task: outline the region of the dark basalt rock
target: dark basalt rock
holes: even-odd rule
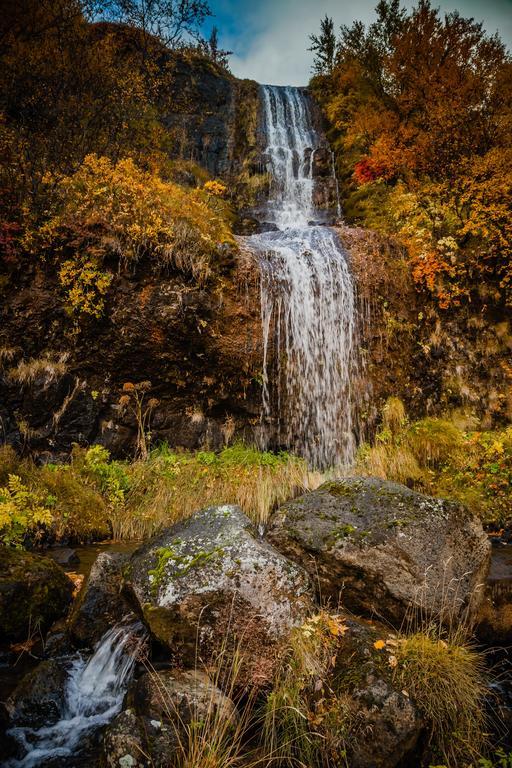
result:
[[[357,613],[377,615],[399,625],[411,605],[420,603],[425,613],[457,615],[468,608],[474,614],[482,600],[482,588],[490,563],[490,547],[480,522],[460,505],[422,495],[398,484],[372,478],[348,478],[325,484],[318,489],[284,505],[272,517],[267,534],[268,540],[280,551],[304,567],[318,580],[320,593],[324,599],[331,598],[335,604],[339,601]]]
[[[128,556],[121,553],[114,553],[102,552],[98,556],[91,569],[90,573],[77,598],[70,616],[68,626],[68,635],[77,646],[93,648],[107,630],[118,622],[132,610],[121,593],[122,583],[122,571],[128,560]]]
[[[336,695],[348,696],[351,702],[353,728],[347,740],[347,764],[354,768],[393,768],[398,765],[406,765],[422,735],[424,725],[423,719],[414,704],[393,676],[389,659],[392,654],[387,648],[377,649],[374,643],[379,640],[385,643],[390,633],[385,627],[368,623],[362,620],[346,617],[345,622],[347,629],[340,642],[330,683],[332,689]],[[421,760],[416,760],[414,764],[419,764]]]
[[[6,708],[9,715],[9,727],[21,726],[38,728],[56,723],[60,718],[68,674],[64,662],[50,659],[42,662],[31,672],[25,676],[6,703]]]
[[[19,641],[27,639],[31,631],[35,633],[38,628],[44,632],[53,621],[64,615],[72,598],[73,585],[62,569],[51,558],[39,556],[25,551],[0,547],[0,625],[2,629],[2,638],[7,641]]]

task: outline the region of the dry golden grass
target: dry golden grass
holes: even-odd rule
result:
[[[435,624],[418,632],[400,637],[397,642],[395,654],[398,662],[396,672],[401,684],[424,717],[430,732],[430,744],[446,766],[460,766],[462,759],[478,760],[487,745],[486,728],[485,700],[489,693],[486,682],[483,656],[470,644],[462,631],[443,635]]]
[[[67,371],[67,353],[45,353],[42,357],[26,361],[22,361],[8,371],[8,378],[14,383],[25,385],[31,384],[35,380],[39,378],[44,379],[45,386],[61,378]]]
[[[165,448],[153,452],[148,460],[133,463],[129,471],[131,488],[127,495],[125,508],[120,508],[113,518],[114,538],[144,538],[165,527],[185,519],[197,510],[207,506],[230,503],[239,505],[257,525],[263,525],[274,508],[303,490],[318,486],[321,481],[321,475],[309,471],[304,461],[288,454],[275,455],[236,444],[218,454],[210,452],[188,453],[174,453]]]
[[[365,446],[359,451],[355,469],[355,473],[363,476],[376,477],[387,480],[392,480],[409,486],[421,482],[424,473],[413,453],[407,445],[393,445],[379,443],[371,447]]]

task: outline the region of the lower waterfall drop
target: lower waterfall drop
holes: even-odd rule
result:
[[[321,469],[347,466],[353,461],[357,444],[353,385],[358,369],[358,351],[355,288],[348,266],[346,254],[333,228],[312,223],[315,212],[313,200],[313,158],[321,140],[314,129],[307,96],[301,89],[289,87],[262,86],[263,116],[267,147],[268,166],[273,182],[264,216],[278,229],[248,237],[245,244],[257,255],[260,269],[261,311],[264,350],[263,373],[263,413],[264,443],[284,446],[307,459],[311,466]]]
[[[25,756],[10,760],[4,764],[5,768],[38,768],[51,762],[52,767],[56,763],[77,756],[85,736],[108,724],[121,709],[124,696],[132,675],[135,662],[146,641],[146,632],[141,623],[137,622],[118,625],[107,631],[99,642],[93,655],[89,659],[81,655],[61,662],[70,665],[61,708],[61,718],[56,723],[39,728],[15,727],[8,732],[18,743]]]

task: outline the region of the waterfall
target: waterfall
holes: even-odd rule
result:
[[[307,96],[299,88],[262,86],[263,122],[267,145],[265,153],[272,182],[265,213],[266,220],[275,226],[275,230],[245,238],[246,244],[257,255],[261,274],[261,311],[264,353],[263,370],[263,409],[264,443],[283,445],[304,457],[316,468],[339,467],[352,463],[356,447],[354,405],[352,386],[357,370],[357,330],[355,293],[346,254],[333,229],[313,223],[315,217],[313,167],[314,155],[320,144],[320,138],[314,128]]]
[[[71,659],[62,704],[61,719],[54,724],[36,729],[25,727],[13,727],[8,733],[15,738],[25,755],[21,758],[7,761],[4,768],[34,768],[50,763],[54,765],[54,760],[75,756],[84,737],[105,725],[121,710],[124,694],[129,683],[135,662],[146,641],[146,633],[140,621],[125,625],[118,625],[107,631],[98,644],[93,655],[88,659],[81,655]]]

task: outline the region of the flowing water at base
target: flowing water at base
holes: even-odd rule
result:
[[[135,662],[146,641],[146,633],[140,621],[116,626],[107,632],[100,641],[91,657],[78,656],[63,662],[69,664],[69,672],[62,703],[61,719],[54,724],[37,729],[17,726],[8,732],[18,743],[25,754],[22,758],[9,760],[4,764],[6,768],[34,768],[58,761],[60,765],[66,765],[66,758],[76,756],[85,737],[109,723],[121,709],[123,698],[131,678]]]
[[[270,444],[284,446],[305,457],[313,467],[322,469],[349,465],[354,457],[356,442],[355,408],[352,384],[356,377],[358,353],[355,292],[347,261],[347,256],[333,229],[311,223],[315,216],[313,166],[315,152],[321,143],[314,128],[308,98],[300,88],[262,86],[262,98],[267,146],[265,152],[273,184],[263,216],[278,229],[245,238],[245,244],[257,256],[261,274],[261,311],[264,347],[262,424],[264,448]]]

